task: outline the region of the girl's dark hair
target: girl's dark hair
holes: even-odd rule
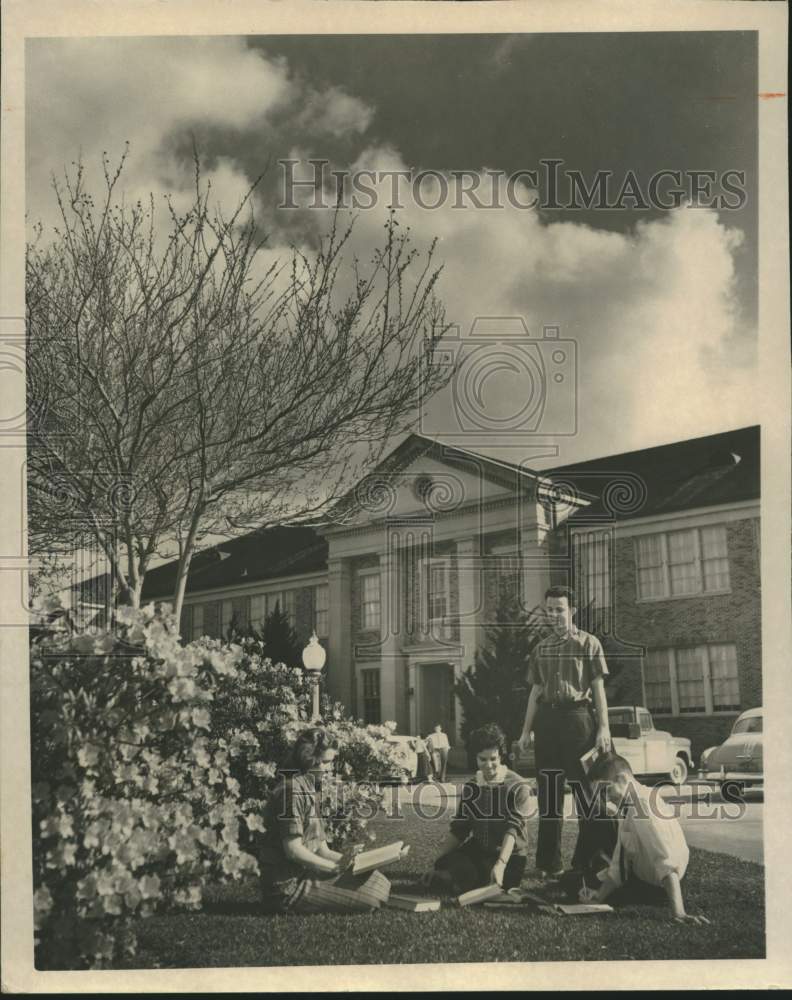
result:
[[[299,733],[285,760],[278,770],[282,773],[296,773],[305,774],[318,764],[322,755],[326,750],[336,749],[336,744],[325,729],[313,727]]]
[[[506,763],[508,759],[508,750],[506,737],[502,729],[496,723],[489,723],[472,732],[468,739],[468,745],[471,752],[476,755],[486,749],[495,748],[499,751],[501,762]]]

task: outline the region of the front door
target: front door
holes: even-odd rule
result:
[[[453,697],[453,666],[443,662],[442,664],[425,664],[420,667],[420,702],[418,715],[420,732],[424,737],[431,732],[439,722],[453,743],[455,725]]]

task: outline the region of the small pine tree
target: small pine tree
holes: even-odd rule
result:
[[[461,736],[466,744],[470,733],[484,724],[495,722],[502,728],[510,742],[518,737],[522,728],[529,690],[525,677],[531,653],[536,644],[548,633],[542,610],[537,607],[524,616],[513,598],[504,597],[498,607],[497,622],[486,628],[484,644],[476,651],[474,664],[466,669],[455,685],[455,692],[460,702],[462,711]]]
[[[259,629],[251,625],[242,626],[234,615],[225,634],[228,641],[240,638],[251,637],[263,644],[263,654],[274,663],[283,663],[291,667],[302,667],[302,647],[296,631],[291,624],[287,613],[280,608],[280,603],[276,602],[275,606],[264,621],[263,626]]]
[[[274,609],[265,620],[261,636],[264,647],[264,654],[271,659],[273,663],[281,662],[289,666],[302,666],[302,646],[296,631],[292,625],[286,612],[281,610],[279,602],[276,602]]]

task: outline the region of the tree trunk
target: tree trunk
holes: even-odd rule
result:
[[[189,569],[194,550],[196,538],[203,510],[194,513],[186,539],[180,556],[173,602],[173,607],[177,628],[179,628]]]

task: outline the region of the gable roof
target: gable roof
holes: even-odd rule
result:
[[[395,476],[408,469],[410,465],[420,459],[431,459],[439,463],[452,466],[460,466],[469,473],[475,473],[505,493],[518,491],[521,483],[530,482],[532,488],[542,489],[552,485],[547,474],[526,466],[441,442],[417,433],[410,433],[389,453],[364,475],[358,484],[344,495],[332,508],[322,523],[322,527],[341,526],[361,512],[360,489],[367,483],[376,483],[378,477]],[[585,492],[578,492],[566,498],[573,506],[588,502]],[[556,502],[561,498],[557,490],[554,494]]]
[[[545,472],[550,478],[568,482],[598,498],[586,509],[587,514],[609,514],[619,520],[755,500],[760,498],[760,427],[752,426],[721,433],[554,468]],[[609,484],[617,484],[620,472],[633,483],[641,494],[635,504],[606,504],[605,491]]]

